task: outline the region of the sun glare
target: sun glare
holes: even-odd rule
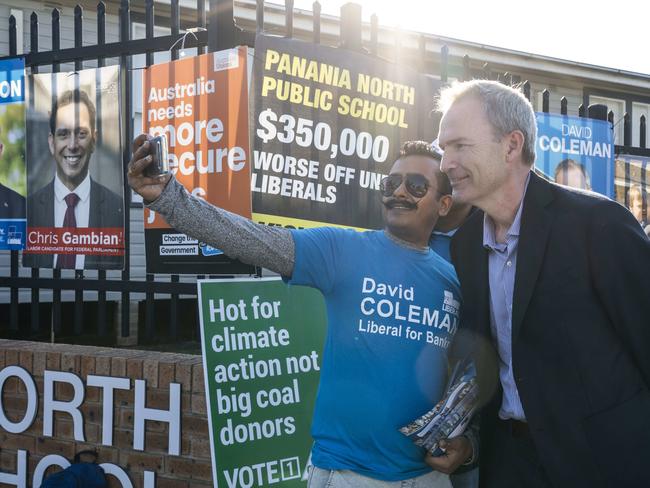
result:
[[[377,14],[380,26],[427,33],[517,51],[595,65],[650,74],[650,57],[644,55],[642,48],[646,43],[645,37],[647,16],[629,14],[638,10],[640,5],[631,0],[619,0],[615,6],[603,0],[595,0],[588,2],[567,2],[563,0],[548,0],[534,9],[525,9],[519,0],[498,0],[442,1],[402,0],[398,2],[385,0],[362,0],[355,2],[362,6],[362,20],[368,23],[372,14]],[[321,0],[322,14],[338,16],[342,5],[348,2],[341,0]],[[295,9],[312,11],[313,0],[294,0]],[[274,0],[273,3],[284,4],[279,0]]]

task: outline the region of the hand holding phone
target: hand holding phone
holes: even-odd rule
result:
[[[167,141],[167,137],[163,134],[153,138],[149,141],[150,145],[150,153],[152,157],[151,163],[145,168],[143,172],[145,176],[152,177],[169,173],[169,165]]]
[[[133,153],[130,161],[128,165],[127,175],[128,183],[135,192],[142,196],[145,202],[152,202],[158,198],[173,175],[169,169],[169,164],[166,141],[164,136],[155,138],[143,133],[137,136],[133,142]]]

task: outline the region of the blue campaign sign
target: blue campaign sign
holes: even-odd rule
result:
[[[24,62],[23,58],[13,58],[0,61],[0,250],[16,250],[25,248],[26,212],[25,202],[26,186],[25,157],[25,105]]]
[[[0,61],[0,104],[19,102],[23,102],[25,94],[24,85],[24,58],[13,58]]]
[[[608,121],[537,112],[536,116],[538,128],[536,147],[536,167],[553,181],[573,187],[591,190],[614,198],[614,154],[613,133],[611,125]]]

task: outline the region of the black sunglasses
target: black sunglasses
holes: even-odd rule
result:
[[[426,177],[421,174],[415,173],[409,173],[404,176],[400,174],[392,174],[383,178],[380,183],[380,192],[385,197],[391,197],[404,180],[406,190],[415,198],[421,198],[425,196],[429,189],[430,185]]]

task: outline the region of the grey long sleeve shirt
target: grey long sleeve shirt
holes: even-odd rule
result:
[[[175,229],[221,250],[230,257],[251,265],[260,266],[288,277],[292,275],[294,265],[295,249],[293,239],[289,230],[255,223],[246,218],[212,205],[199,198],[192,197],[176,179],[172,178],[158,198],[146,206],[161,214],[170,225]]]

